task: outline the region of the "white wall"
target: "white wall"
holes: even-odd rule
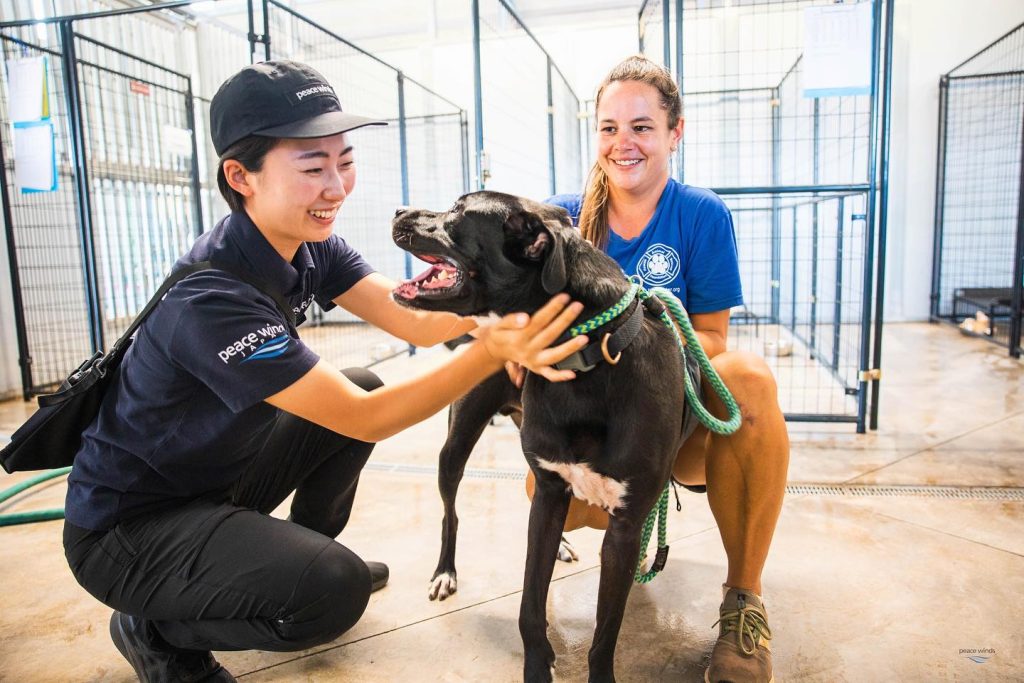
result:
[[[889,226],[885,315],[888,320],[922,320],[928,317],[931,280],[938,116],[938,84],[940,76],[1024,21],[1024,0],[897,0],[894,15],[893,87],[888,226]]]

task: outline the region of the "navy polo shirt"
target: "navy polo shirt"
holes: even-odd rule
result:
[[[109,529],[122,519],[171,506],[190,499],[228,490],[263,444],[278,410],[263,401],[305,375],[320,359],[300,340],[270,296],[222,271],[201,271],[177,283],[140,327],[104,400],[99,415],[85,433],[69,479],[65,513],[70,524],[93,530]],[[174,268],[208,259],[254,275],[290,303],[299,317],[314,299],[327,311],[335,305],[331,301],[374,270],[337,234],[320,243],[303,243],[290,264],[282,259],[245,213],[232,213],[199,239]]]

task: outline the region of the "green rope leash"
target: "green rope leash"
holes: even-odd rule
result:
[[[725,405],[729,416],[727,420],[723,421],[711,414],[700,401],[689,373],[684,370],[685,397],[700,423],[716,434],[729,435],[735,433],[741,425],[741,413],[738,405],[702,348],[687,313],[676,296],[664,288],[656,288],[649,292],[643,289],[635,279],[631,278],[632,284],[631,292],[635,290],[642,302],[655,295],[666,307],[659,318],[673,332],[685,366],[687,349],[691,349],[704,376]],[[668,556],[667,533],[667,513],[670,483],[667,482],[662,494],[645,521],[641,537],[641,550],[634,576],[635,583],[645,584],[651,581],[664,566]],[[653,529],[656,516],[658,525],[658,551],[649,571],[642,573],[642,563]],[[686,341],[685,346],[679,335],[680,330]],[[672,321],[673,317],[678,324],[678,330]]]
[[[621,314],[638,295],[642,302],[656,296],[666,307],[659,318],[672,331],[685,365],[687,356],[687,349],[691,349],[703,374],[726,407],[729,418],[723,421],[711,414],[701,402],[689,373],[684,370],[685,396],[701,424],[716,434],[731,435],[741,427],[741,413],[738,405],[714,368],[699,342],[688,315],[676,296],[665,288],[655,288],[649,292],[642,287],[642,282],[638,276],[631,276],[630,288],[620,301],[599,315],[569,330],[569,336],[574,337],[595,330]],[[641,550],[634,576],[635,582],[645,584],[651,581],[664,566],[669,551],[666,543],[667,529],[667,513],[670,483],[667,483],[659,499],[648,515],[643,526],[641,538]],[[642,573],[642,561],[656,521],[658,526],[658,551],[649,571]],[[685,344],[679,335],[681,330]],[[673,318],[678,325],[673,324]]]
[[[663,567],[667,559],[668,547],[666,542],[667,530],[667,513],[670,485],[667,483],[658,501],[646,519],[642,529],[640,549],[640,555],[634,575],[634,582],[641,584],[646,584],[653,580]],[[658,550],[656,558],[651,567],[646,573],[642,572],[643,559],[655,524],[655,516],[657,516],[658,530]]]
[[[689,373],[684,372],[685,391],[686,397],[701,423],[710,430],[718,434],[729,435],[738,430],[741,423],[741,414],[737,404],[711,363],[700,344],[687,313],[676,296],[664,288],[655,288],[649,292],[642,287],[637,276],[630,277],[630,288],[618,302],[600,314],[570,329],[568,334],[573,337],[590,332],[606,324],[621,314],[638,295],[642,302],[655,296],[667,307],[659,318],[672,331],[684,361],[687,355],[687,350],[691,349],[703,374],[726,406],[729,416],[725,421],[716,418],[702,404],[691,381]],[[686,343],[679,338],[679,330],[681,330]],[[679,326],[678,330],[673,322],[673,317]]]
[[[684,372],[686,397],[701,423],[711,431],[718,434],[730,435],[736,432],[741,425],[741,413],[737,403],[714,368],[700,344],[688,315],[677,297],[664,288],[655,288],[649,293],[642,289],[638,292],[642,301],[655,295],[668,309],[661,316],[662,321],[672,330],[681,354],[685,361],[688,348],[692,351],[702,372],[727,409],[729,417],[724,421],[715,417],[702,404],[691,381],[689,373]],[[686,341],[684,345],[675,326],[669,316],[670,311]]]

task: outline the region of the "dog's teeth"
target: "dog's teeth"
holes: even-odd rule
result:
[[[449,275],[447,271],[445,270],[441,270],[437,277],[441,280],[445,280],[448,279]]]

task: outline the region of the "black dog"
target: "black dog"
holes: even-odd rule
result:
[[[590,681],[613,681],[615,644],[638,559],[643,522],[669,479],[672,463],[684,437],[683,363],[672,332],[637,301],[606,325],[588,334],[591,342],[605,342],[603,356],[617,363],[601,362],[569,382],[553,383],[528,373],[522,392],[521,441],[537,483],[529,518],[528,546],[519,625],[525,652],[524,676],[527,681],[551,681],[555,656],[546,634],[546,598],[571,494],[606,509],[611,519],[603,543],[596,630],[589,654]],[[556,292],[565,291],[585,306],[578,323],[591,319],[620,301],[630,286],[615,262],[580,238],[563,209],[495,192],[478,192],[461,197],[447,213],[400,209],[393,222],[393,238],[397,245],[432,265],[426,273],[395,288],[395,300],[411,307],[470,315],[522,311],[532,314]],[[449,417],[450,435],[444,451],[468,454],[493,412],[518,401],[520,391],[500,372],[455,404]],[[454,555],[454,496],[465,458],[439,477],[446,513],[444,541]],[[627,349],[619,355],[606,345],[630,325],[635,328]],[[472,426],[461,433],[451,427],[457,423]]]

